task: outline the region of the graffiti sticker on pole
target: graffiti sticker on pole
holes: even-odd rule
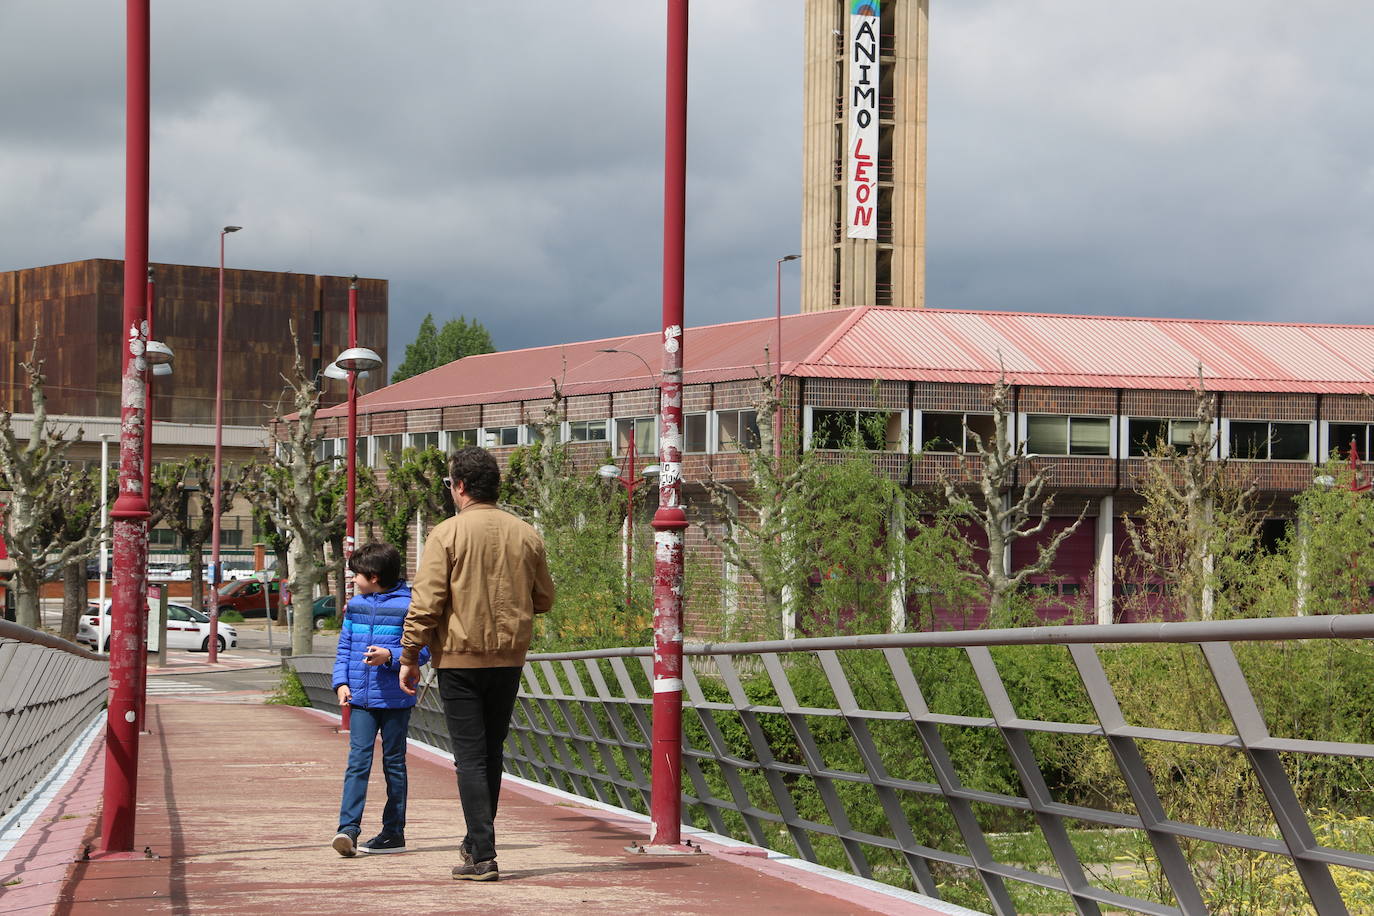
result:
[[[846,158],[847,210],[848,238],[876,239],[878,120],[880,0],[851,0],[848,65],[848,142]]]

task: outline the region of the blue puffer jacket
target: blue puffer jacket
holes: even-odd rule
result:
[[[400,642],[404,621],[410,604],[411,588],[402,581],[388,591],[355,596],[349,601],[340,633],[332,681],[334,689],[346,684],[351,690],[350,705],[368,708],[405,708],[414,706],[417,698],[404,692],[399,686]],[[391,662],[380,666],[370,666],[364,662],[363,653],[370,644],[391,650]],[[428,649],[422,649],[419,658],[420,666],[428,662]]]

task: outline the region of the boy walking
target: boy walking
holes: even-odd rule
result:
[[[371,543],[358,548],[349,561],[356,595],[349,601],[340,633],[332,681],[341,705],[351,705],[349,757],[344,780],[338,830],[331,845],[341,856],[405,852],[404,828],[407,790],[406,741],[409,718],[417,697],[399,688],[400,639],[411,596],[410,587],[401,581],[401,558],[398,550],[389,544]],[[358,844],[376,734],[381,734],[387,801],[383,810],[381,832],[371,840]],[[419,663],[427,661],[428,649],[421,649]]]

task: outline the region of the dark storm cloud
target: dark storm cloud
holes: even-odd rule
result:
[[[154,4],[153,258],[212,264],[219,225],[242,223],[228,256],[238,266],[389,277],[392,282],[392,342],[397,355],[427,311],[441,321],[461,313],[485,322],[502,348],[654,330],[659,319],[664,16],[661,3],[588,2],[515,4],[496,12],[472,3],[181,1]],[[934,0],[931,15],[928,301],[950,307],[1362,321],[1371,275],[1374,124],[1367,95],[1374,68],[1362,47],[1374,20],[1360,5],[1317,0],[1298,9],[1272,0],[1101,4],[1092,0]],[[693,3],[687,302],[691,324],[772,314],[774,259],[798,248],[801,176],[801,3]],[[122,254],[122,3],[9,0],[0,6],[0,237],[0,268]],[[785,297],[795,307],[795,275],[787,275]]]

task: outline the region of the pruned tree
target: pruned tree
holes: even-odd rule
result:
[[[309,654],[313,641],[312,601],[315,589],[326,583],[324,545],[329,542],[332,530],[338,525],[343,503],[326,495],[338,486],[337,477],[343,473],[330,461],[327,465],[316,458],[320,436],[314,431],[320,391],[302,363],[294,321],[290,329],[294,358],[290,377],[286,378],[295,413],[287,420],[279,417],[278,428],[282,434],[270,444],[264,461],[256,466],[247,487],[259,491],[258,505],[269,510],[276,525],[289,536],[287,583],[291,593],[292,624],[291,631],[292,652],[299,655]]]
[[[46,411],[42,362],[37,356],[37,332],[27,360],[21,364],[32,406],[32,421],[27,439],[21,442],[14,432],[10,411],[0,408],[0,474],[11,495],[5,509],[8,552],[15,565],[17,623],[34,629],[41,626],[39,587],[44,580],[73,563],[84,563],[96,550],[99,531],[99,512],[89,512],[82,527],[73,516],[69,525],[64,515],[79,471],[69,465],[65,457],[71,445],[80,440],[83,432],[78,428],[70,440],[65,429],[54,426]],[[63,523],[54,525],[54,513],[63,513]]]
[[[69,465],[63,467],[59,483],[66,498],[53,505],[43,538],[68,543],[78,543],[88,538],[89,549],[70,555],[64,565],[51,567],[46,577],[51,578],[54,572],[63,580],[63,603],[59,635],[64,639],[75,640],[80,617],[86,608],[88,599],[86,564],[99,549],[100,496],[99,473]],[[115,488],[111,480],[111,494]]]
[[[758,387],[754,402],[758,426],[757,448],[741,443],[746,475],[744,486],[733,487],[719,479],[710,467],[702,483],[713,511],[711,519],[701,518],[696,523],[703,536],[720,551],[725,562],[747,576],[759,593],[765,615],[763,635],[780,635],[790,599],[799,592],[809,572],[789,538],[793,526],[788,516],[803,504],[800,495],[814,461],[813,453],[798,451],[794,442],[779,444],[775,437],[775,419],[782,405],[772,371],[756,372]]]
[[[1258,541],[1260,519],[1254,508],[1256,483],[1238,480],[1232,462],[1216,455],[1215,396],[1206,390],[1200,365],[1195,395],[1193,426],[1185,449],[1179,450],[1171,441],[1159,440],[1136,487],[1145,504],[1137,519],[1124,519],[1135,569],[1122,570],[1130,579],[1161,584],[1172,596],[1176,612],[1188,620],[1211,619],[1217,615],[1217,597],[1229,594],[1228,584],[1249,578],[1247,570]],[[1227,599],[1223,617],[1245,612]]]
[[[204,609],[205,561],[204,550],[213,533],[214,493],[213,479],[214,469],[213,461],[205,456],[194,456],[181,461],[161,464],[154,473],[153,502],[164,523],[181,538],[187,552],[193,605],[198,609]],[[222,470],[220,509],[222,515],[229,511],[249,471],[225,466]]]
[[[987,564],[976,572],[986,589],[993,621],[1008,623],[1017,590],[1033,576],[1045,575],[1051,570],[1060,546],[1077,531],[1086,514],[1086,505],[1074,521],[1046,539],[1040,538],[1050,521],[1054,498],[1044,490],[1051,474],[1047,468],[1040,469],[1023,484],[1019,483],[1020,470],[1026,459],[1024,445],[1009,433],[1008,425],[1012,415],[1008,398],[1010,386],[1003,373],[994,385],[989,398],[995,427],[990,442],[966,425],[965,436],[974,443],[974,454],[979,459],[974,486],[975,500],[966,485],[969,474],[968,464],[961,462],[965,479],[955,480],[946,475],[939,481],[945,500],[952,513],[983,530],[988,544]],[[1040,539],[1035,561],[1016,569],[1008,561],[1013,543],[1023,539]]]

